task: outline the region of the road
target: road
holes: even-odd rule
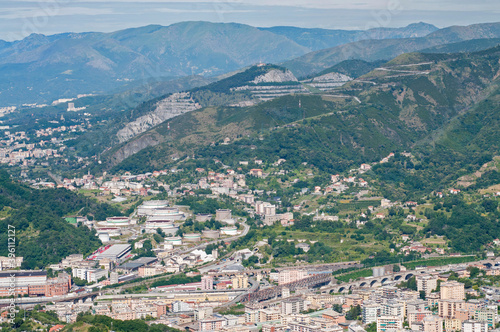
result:
[[[251,286],[248,290],[234,298],[233,300],[222,305],[217,308],[222,308],[229,307],[238,303],[243,299],[243,297],[250,293],[257,291],[259,287],[259,283],[254,279],[253,278],[249,278],[248,280],[251,285]]]
[[[174,254],[181,255],[185,254],[194,250],[200,249],[204,249],[207,245],[211,244],[215,244],[221,241],[221,240],[226,241],[233,241],[241,237],[245,236],[248,232],[250,228],[245,222],[240,224],[245,228],[241,234],[227,238],[214,240],[215,241],[206,242],[190,248],[180,251],[174,252]],[[180,272],[166,276],[162,276],[156,277],[149,279],[136,282],[132,282],[126,285],[119,287],[113,289],[120,291],[127,288],[131,288],[143,283],[145,284],[149,284],[159,279],[176,275],[183,273]],[[214,263],[200,269],[200,271],[207,271],[213,269],[217,267],[218,263]]]
[[[202,243],[194,247],[191,247],[184,250],[174,252],[174,254],[180,255],[185,254],[194,250],[200,249],[204,249],[207,246],[211,244],[216,244],[220,242],[220,241],[231,242],[239,238],[244,236],[249,232],[250,226],[249,226],[244,222],[240,224],[244,227],[243,233],[239,234],[231,237],[218,239],[208,242]]]

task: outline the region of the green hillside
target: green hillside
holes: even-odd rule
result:
[[[483,39],[500,38],[500,23],[488,23],[466,26],[457,26],[441,29],[431,33],[425,37],[413,38],[391,39],[380,40],[374,39],[367,39],[309,53],[295,59],[284,62],[283,65],[291,70],[297,76],[306,76],[325,69],[346,60],[356,59],[366,61],[389,60],[403,53],[414,52],[440,45],[455,43],[476,39]],[[477,46],[469,45],[473,48],[470,51],[475,51]],[[461,51],[464,51],[463,46]]]
[[[480,39],[476,39],[455,43],[440,45],[424,49],[420,51],[426,53],[451,53],[472,52],[476,52],[492,48],[500,44],[500,38],[484,38]]]
[[[45,189],[37,190],[12,180],[6,171],[0,169],[0,210],[5,218],[0,220],[0,227],[4,230],[0,234],[0,242],[7,243],[8,229],[15,229],[16,244],[15,249],[15,255],[24,257],[23,267],[31,269],[41,268],[47,265],[56,263],[68,255],[76,253],[90,254],[101,245],[100,241],[85,225],[74,226],[66,222],[62,217],[72,214],[86,215],[97,220],[103,220],[107,217],[122,214],[118,209],[107,204],[102,204],[64,189]],[[5,245],[0,247],[0,256],[8,256],[8,247]]]
[[[345,60],[333,66],[316,73],[307,76],[306,78],[311,78],[323,75],[334,72],[340,73],[349,76],[353,78],[357,78],[370,72],[381,65],[387,61],[381,60],[379,61],[369,62],[361,60]]]
[[[194,153],[207,158],[213,155],[229,165],[235,165],[241,160],[256,158],[268,160],[282,158],[293,160],[295,164],[306,160],[323,171],[338,172],[359,163],[376,161],[390,153],[412,149],[442,130],[451,120],[471,107],[488,93],[499,70],[498,58],[500,49],[496,48],[482,52],[469,54],[426,54],[414,53],[402,55],[355,81],[347,84],[338,91],[342,94],[358,96],[360,103],[351,98],[337,98],[326,95],[304,95],[286,96],[255,106],[243,108],[221,107],[206,108],[180,116],[170,121],[170,130],[164,123],[110,152],[107,156],[109,162],[131,146],[143,145],[147,148],[116,166],[114,170],[144,170],[150,167],[162,167],[172,162],[172,157]],[[230,138],[232,143],[228,145],[218,144],[226,137]]]

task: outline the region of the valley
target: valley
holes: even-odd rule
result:
[[[0,277],[0,307],[6,306],[0,325],[6,331],[53,330],[57,325],[60,331],[337,331],[372,332],[384,325],[387,316],[412,330],[427,332],[453,332],[472,322],[493,329],[498,323],[497,314],[500,244],[500,115],[500,23],[439,28],[421,22],[402,28],[379,28],[363,31],[282,27],[260,28],[234,23],[182,22],[167,26],[153,25],[107,33],[32,35],[24,40],[0,44],[0,104],[0,203],[0,243]],[[453,300],[467,318],[441,312]],[[32,84],[32,92],[20,99],[26,81],[13,79],[24,74]],[[429,319],[442,327],[432,331],[423,327]],[[64,80],[61,75],[77,76],[79,81]],[[446,295],[450,287],[459,295]],[[416,321],[415,312],[426,317]]]

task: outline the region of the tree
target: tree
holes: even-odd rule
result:
[[[377,330],[376,322],[375,322],[368,324],[365,329],[366,331],[367,332],[376,332]]]
[[[358,318],[361,314],[361,309],[360,305],[359,305],[352,307],[346,314],[346,320],[354,320],[358,319]]]
[[[468,269],[467,270],[470,274],[470,278],[473,279],[482,271],[479,268],[470,266],[466,268]]]
[[[78,278],[79,277],[75,277],[72,279],[75,285],[80,286],[84,286],[88,284],[86,280]]]
[[[333,304],[332,309],[337,312],[340,313],[344,312],[343,311],[342,305],[340,304]]]
[[[398,287],[403,288],[407,288],[416,291],[417,289],[417,285],[415,276],[412,277],[406,281],[401,282],[398,286]]]

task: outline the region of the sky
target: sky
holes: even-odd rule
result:
[[[426,22],[441,28],[449,26],[500,21],[500,1],[496,0],[312,0],[219,0],[202,2],[198,1],[132,0],[88,0],[84,1],[70,0],[0,0],[0,39],[9,41],[22,39],[32,33],[51,34],[67,32],[81,32],[94,31],[107,32],[153,24],[169,25],[178,22],[187,21],[234,22],[260,27],[281,26],[294,26],[310,28],[345,29],[364,29],[376,27],[400,27],[417,22]]]

